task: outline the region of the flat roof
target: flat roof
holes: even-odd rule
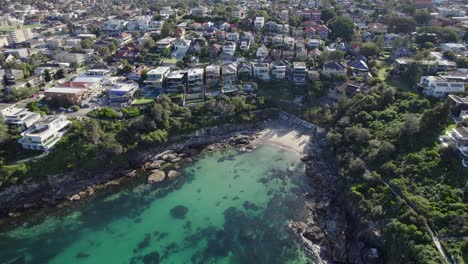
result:
[[[59,93],[74,94],[82,92],[84,90],[81,88],[66,88],[58,87],[54,87],[46,90],[45,93]]]
[[[158,67],[147,72],[147,74],[161,74],[165,73],[170,70],[170,67],[162,66],[160,67]]]

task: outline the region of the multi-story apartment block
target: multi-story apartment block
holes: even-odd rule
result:
[[[237,81],[237,63],[230,63],[222,66],[222,80],[224,84],[224,86],[230,86],[234,85]]]
[[[226,42],[222,47],[223,52],[232,56],[234,56],[236,50],[236,46],[237,46],[235,42]]]
[[[33,35],[30,28],[26,28],[21,25],[19,26],[17,26],[16,29],[13,30],[9,32],[9,43],[12,44],[25,42],[25,41],[30,39],[34,36]]]

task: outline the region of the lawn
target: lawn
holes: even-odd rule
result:
[[[279,81],[281,82],[259,83],[258,86],[258,95],[274,99],[287,100],[292,100],[300,96],[304,96],[306,91],[305,87],[295,86],[289,82],[285,81]]]
[[[154,99],[150,98],[143,98],[145,97],[137,99],[131,103],[133,104],[131,105],[141,105],[148,104],[154,101]]]

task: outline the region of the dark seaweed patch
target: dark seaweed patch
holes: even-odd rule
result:
[[[173,218],[180,219],[184,219],[187,212],[188,212],[188,208],[182,205],[178,205],[174,207],[170,210],[170,213]]]

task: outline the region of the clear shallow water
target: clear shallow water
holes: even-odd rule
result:
[[[46,215],[38,215],[24,224],[8,231],[0,233],[0,263],[188,263],[309,263],[313,260],[302,249],[295,235],[287,229],[287,220],[298,220],[304,217],[304,201],[301,194],[302,176],[301,165],[297,154],[269,145],[263,145],[250,153],[239,153],[235,150],[211,152],[201,156],[191,165],[185,168],[183,174],[175,181],[159,186],[136,182],[100,193],[94,197],[71,207]],[[288,172],[289,167],[298,168],[293,172]]]

